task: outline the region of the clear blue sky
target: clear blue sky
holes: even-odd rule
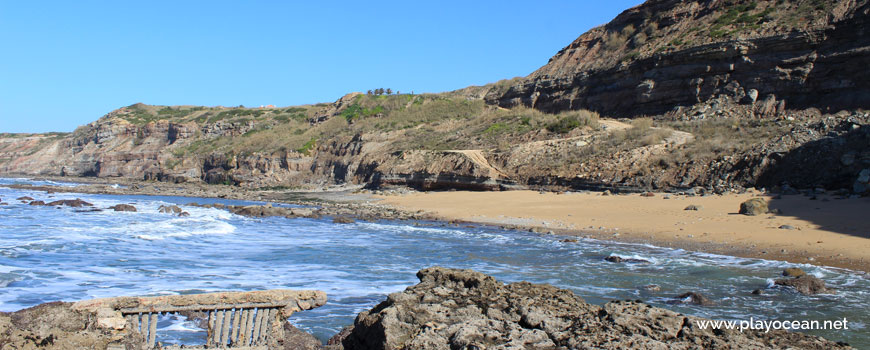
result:
[[[0,132],[70,131],[117,108],[138,102],[163,105],[292,105],[333,101],[346,93],[385,86],[405,92],[441,92],[526,75],[548,62],[549,58],[589,28],[608,22],[622,11],[643,2],[639,0],[585,1],[357,1],[353,2],[281,1],[34,1],[0,0]]]

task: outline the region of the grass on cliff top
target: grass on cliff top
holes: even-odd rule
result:
[[[137,103],[119,110],[116,116],[136,125],[144,125],[148,123],[164,120],[178,123],[195,122],[199,124],[211,124],[221,121],[232,123],[237,122],[245,122],[253,120],[274,120],[278,122],[286,122],[290,120],[306,120],[309,116],[313,106],[299,106],[279,108],[274,107],[266,108],[224,107],[182,106],[160,106]]]
[[[61,138],[66,136],[71,133],[65,132],[57,132],[35,133],[7,133],[3,132],[5,133],[0,133],[0,138],[22,138],[38,136],[43,136],[49,138]]]
[[[212,153],[239,154],[286,152],[310,154],[321,144],[330,140],[347,140],[355,135],[368,135],[386,141],[392,150],[427,149],[434,150],[457,149],[487,149],[500,147],[531,138],[555,138],[568,133],[575,129],[596,126],[598,115],[588,111],[573,111],[554,115],[527,108],[518,108],[511,110],[488,106],[480,99],[470,99],[460,94],[434,94],[404,95],[358,95],[334,116],[323,122],[313,125],[309,124],[307,117],[313,115],[310,110],[284,110],[278,117],[268,116],[256,121],[254,129],[241,136],[235,137],[200,138],[188,144],[179,146],[172,153],[177,157]]]

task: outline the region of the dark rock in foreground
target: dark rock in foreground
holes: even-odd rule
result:
[[[370,310],[359,314],[354,325],[341,342],[347,350],[378,349],[570,349],[602,348],[663,349],[732,349],[743,348],[766,349],[832,349],[849,347],[813,336],[782,331],[762,332],[750,331],[700,329],[695,321],[704,320],[637,302],[618,301],[599,306],[588,304],[572,292],[547,285],[537,285],[525,282],[505,284],[481,273],[469,270],[457,270],[434,267],[418,272],[420,283],[401,292],[391,294],[388,299]]]

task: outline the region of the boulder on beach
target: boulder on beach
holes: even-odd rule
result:
[[[798,277],[779,279],[775,280],[775,285],[793,288],[795,290],[800,293],[805,295],[826,294],[834,294],[836,290],[826,287],[825,282],[815,276],[809,275],[802,275]]]
[[[340,343],[344,350],[378,349],[383,350],[413,349],[417,350],[452,349],[583,349],[596,348],[619,349],[737,349],[742,348],[765,349],[845,349],[850,347],[811,335],[776,330],[766,333],[762,330],[722,330],[702,329],[695,324],[703,319],[633,301],[614,301],[601,306],[587,303],[573,292],[552,286],[523,282],[504,284],[480,272],[433,267],[418,271],[419,284],[389,295],[387,299],[373,308],[358,315],[352,328],[344,330],[330,341],[330,346]]]
[[[767,203],[764,199],[760,198],[753,198],[741,203],[739,213],[742,214],[751,216],[762,215],[768,213],[768,207]]]
[[[689,211],[698,211],[703,208],[701,207],[703,206],[696,205],[692,204],[694,205],[688,205],[688,206],[684,208],[684,210]]]
[[[137,208],[135,206],[127,204],[118,204],[107,208],[113,210],[117,212],[137,212]]]

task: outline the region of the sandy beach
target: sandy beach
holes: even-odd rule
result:
[[[383,196],[377,196],[383,203],[405,210],[423,210],[445,220],[457,220],[509,227],[532,228],[536,231],[628,242],[637,242],[738,256],[782,260],[791,262],[841,267],[870,272],[870,198],[837,199],[833,196],[820,196],[816,199],[800,195],[784,196],[778,199],[756,193],[688,197],[657,193],[652,197],[644,197],[639,194],[605,196],[599,193],[541,193],[533,191],[510,191],[506,192],[438,192]],[[738,214],[740,203],[754,197],[766,198],[771,208],[782,210],[780,215],[749,216]],[[684,210],[689,205],[699,206],[700,210]]]

